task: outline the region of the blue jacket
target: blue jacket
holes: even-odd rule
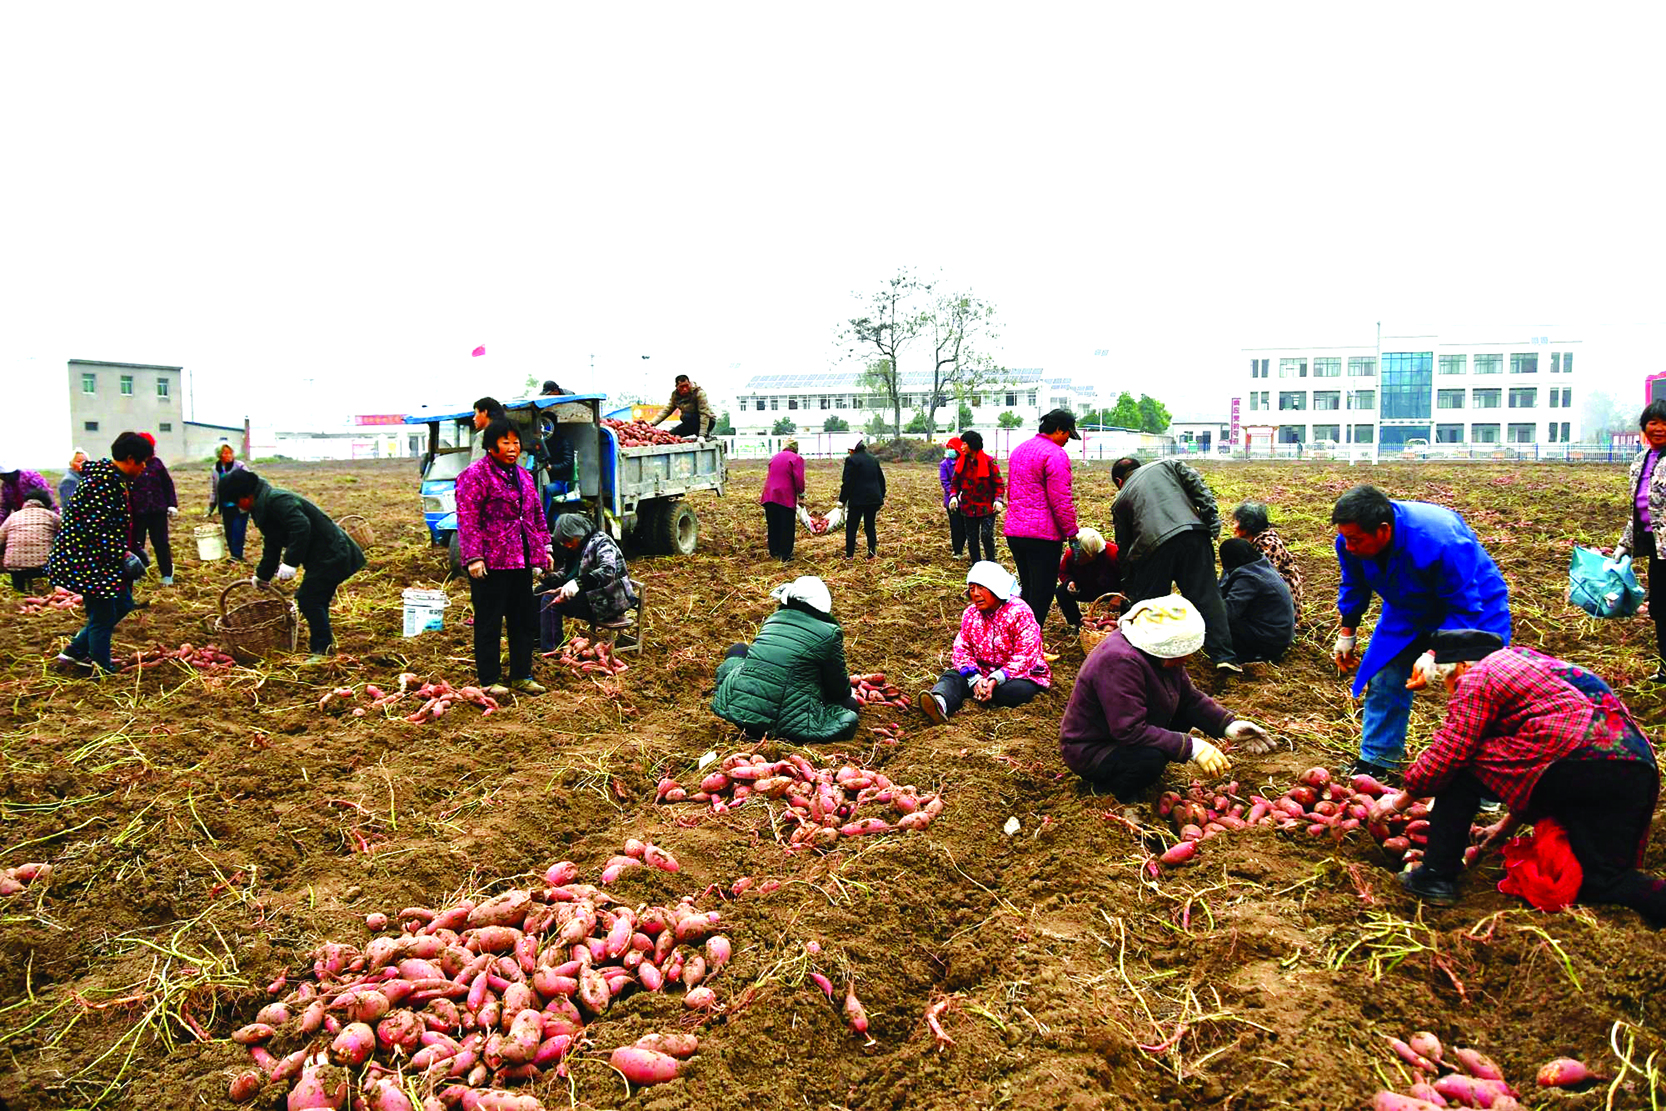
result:
[[[1355,696],[1361,695],[1372,676],[1419,638],[1439,629],[1474,628],[1497,633],[1508,645],[1512,629],[1507,586],[1495,563],[1459,513],[1428,503],[1395,500],[1392,540],[1378,558],[1365,560],[1348,553],[1340,534],[1334,543],[1342,574],[1337,603],[1344,627],[1355,626],[1369,606],[1373,591],[1383,598],[1383,607],[1352,688]]]

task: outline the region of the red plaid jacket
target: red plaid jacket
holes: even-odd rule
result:
[[[961,514],[968,517],[987,517],[994,513],[993,502],[1003,497],[1005,492],[1005,484],[996,461],[985,453],[989,472],[987,476],[978,477],[973,474],[975,463],[970,456],[964,457],[956,464],[951,481],[951,494],[959,498],[958,509]]]

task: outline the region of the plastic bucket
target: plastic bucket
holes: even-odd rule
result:
[[[227,554],[222,529],[220,525],[199,525],[194,528],[193,533],[199,560],[205,562],[224,560]]]
[[[444,591],[407,588],[402,593],[403,607],[403,636],[407,638],[414,637],[424,632],[442,630],[444,611],[449,599]]]

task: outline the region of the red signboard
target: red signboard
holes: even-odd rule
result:
[[[1229,443],[1235,447],[1240,443],[1240,409],[1241,399],[1235,396],[1231,401],[1231,417]]]
[[[396,425],[403,424],[405,414],[361,414],[355,416],[354,423],[359,426],[373,426]]]

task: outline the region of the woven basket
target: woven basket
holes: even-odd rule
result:
[[[1114,628],[1097,629],[1087,628],[1087,619],[1098,616],[1102,607],[1114,616],[1119,615],[1128,607],[1128,600],[1123,594],[1114,592],[1105,594],[1089,603],[1084,615],[1083,627],[1078,635],[1084,656],[1110,635]]]
[[[375,534],[367,518],[359,514],[349,514],[335,522],[359,547],[361,551],[370,549],[375,544]]]
[[[220,596],[220,615],[213,623],[213,631],[223,648],[241,662],[252,662],[274,652],[294,652],[298,641],[299,619],[297,608],[289,598],[270,584],[257,584],[242,579],[227,586]],[[233,605],[227,600],[234,591],[253,592],[257,597]]]

